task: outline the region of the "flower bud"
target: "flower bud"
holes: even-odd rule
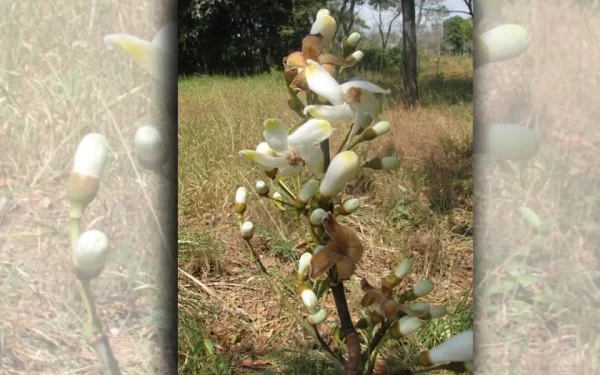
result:
[[[304,281],[307,279],[309,270],[310,268],[310,262],[312,258],[312,254],[308,253],[303,253],[299,260],[298,273],[298,280],[300,281]]]
[[[529,42],[529,37],[528,32],[523,26],[515,24],[505,24],[493,28],[483,33],[477,37],[476,42],[480,48],[480,50],[485,62],[497,62],[511,59],[520,55],[527,49]]]
[[[356,47],[361,37],[359,33],[357,32],[352,32],[354,33],[350,34],[346,40],[349,45],[352,46]]]
[[[372,169],[377,170],[394,170],[400,168],[400,159],[394,156],[387,157],[381,158],[376,158],[369,161],[363,165],[363,167]]]
[[[319,189],[319,194],[326,198],[330,198],[341,191],[345,187],[346,183],[355,178],[359,167],[359,159],[357,154],[352,151],[343,151],[335,156],[332,160],[321,182]]]
[[[320,244],[316,246],[313,252],[313,256],[320,252],[325,246]]]
[[[325,212],[322,208],[317,208],[311,213],[309,218],[310,222],[313,226],[317,226],[321,225]]]
[[[442,343],[427,351],[422,352],[419,356],[419,363],[425,366],[429,366],[449,362],[467,362],[473,360],[473,330],[462,332],[454,336]]]
[[[246,208],[246,202],[248,190],[244,187],[239,187],[236,192],[235,199],[235,212],[240,215],[241,215],[245,212]]]
[[[410,310],[414,311],[415,313],[422,314],[424,315],[429,314],[430,306],[425,303],[421,302],[416,302],[410,306]]]
[[[532,130],[524,126],[511,124],[497,124],[489,126],[488,133],[487,152],[489,156],[496,159],[513,161],[528,160],[534,157],[540,149],[540,140],[538,134]]]
[[[302,300],[304,305],[309,309],[312,313],[317,307],[318,300],[316,295],[312,289],[309,285],[305,283],[301,283],[298,288],[300,296]]]
[[[317,307],[309,316],[308,319],[309,323],[313,325],[317,325],[323,323],[325,320],[327,316],[326,309]]]
[[[80,235],[73,250],[73,265],[74,271],[79,279],[90,280],[99,275],[103,269],[106,263],[108,255],[108,239],[104,233],[98,230],[89,230]]]
[[[391,334],[394,338],[399,339],[407,336],[419,330],[423,323],[419,318],[407,316],[404,316],[397,321],[393,326],[391,330]]]
[[[134,151],[137,157],[142,161],[151,165],[157,165],[164,160],[165,152],[163,138],[159,131],[153,126],[142,126],[137,129],[134,139]]]
[[[88,204],[95,199],[99,188],[99,178],[106,163],[108,154],[108,143],[103,135],[96,133],[90,133],[83,138],[76,151],[74,158],[74,163],[72,172],[67,183],[67,197],[71,204],[71,216],[79,218]]]
[[[430,306],[429,309],[429,315],[431,319],[435,319],[440,318],[446,315],[447,313],[447,309],[445,306],[441,305],[442,306]]]
[[[360,140],[363,141],[369,141],[387,133],[390,129],[390,124],[386,121],[381,121],[366,130],[362,133]]]
[[[349,215],[357,211],[360,206],[360,200],[357,198],[347,199],[339,208],[339,212],[337,212],[341,215]]]
[[[434,283],[432,281],[428,280],[423,280],[414,286],[412,290],[416,297],[422,297],[428,294],[432,291],[434,287]]]
[[[312,199],[317,192],[319,187],[319,183],[316,179],[312,179],[305,183],[297,197],[295,202],[295,206],[299,209],[304,208],[307,203]]]
[[[412,262],[410,259],[406,259],[404,260],[398,264],[394,271],[394,276],[399,279],[401,279],[405,277],[410,272],[411,264],[412,266]]]
[[[269,187],[264,181],[260,180],[256,182],[255,188],[257,192],[260,196],[267,197],[269,192]]]
[[[336,31],[337,25],[335,20],[330,14],[329,10],[325,9],[321,9],[317,14],[316,19],[311,28],[310,33],[311,35],[315,35],[319,34],[323,35],[322,46],[325,50],[328,48],[331,42]]]
[[[343,41],[342,46],[342,53],[344,57],[346,57],[353,53],[355,50],[361,37],[359,33],[355,32],[351,34]]]
[[[241,232],[242,236],[245,240],[249,240],[253,237],[254,231],[254,227],[252,222],[248,221],[247,221],[242,224],[241,228]]]
[[[356,65],[358,63],[364,58],[364,52],[363,52],[359,50],[354,52],[349,56],[348,60],[354,60]]]

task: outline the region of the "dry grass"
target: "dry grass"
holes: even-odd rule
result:
[[[180,266],[187,274],[180,273],[179,335],[180,371],[188,373],[240,373],[254,362],[254,366],[281,373],[324,373],[323,360],[312,342],[306,338],[295,320],[277,302],[248,258],[236,226],[233,205],[235,191],[240,185],[250,188],[249,207],[245,216],[258,226],[253,242],[266,266],[286,289],[289,299],[300,308],[294,284],[295,263],[302,252],[296,248],[302,241],[294,230],[295,221],[291,213],[280,214],[268,201],[261,200],[252,189],[257,179],[266,179],[257,165],[237,155],[240,149],[254,149],[262,139],[262,124],[265,118],[276,117],[291,125],[298,122],[297,115],[288,108],[285,99],[287,94],[280,74],[244,78],[202,77],[182,79],[179,85],[179,187]],[[437,288],[426,300],[437,303],[455,303],[468,296],[472,270],[472,240],[470,236],[472,220],[470,154],[472,107],[469,103],[450,105],[430,105],[416,111],[408,111],[393,104],[397,98],[385,101],[383,118],[391,122],[393,131],[359,150],[363,158],[398,154],[404,162],[400,171],[385,173],[364,172],[346,188],[345,195],[360,197],[362,204],[358,213],[342,220],[357,231],[367,249],[356,273],[375,283],[399,258],[412,256],[415,267],[407,285],[428,277],[436,282]],[[462,317],[444,320],[402,346],[392,346],[385,354],[404,361],[415,352],[457,330],[456,321],[469,324],[468,308],[460,307],[456,312]],[[353,281],[348,283],[350,305],[356,306],[360,296],[358,284]],[[340,128],[332,138],[331,150],[336,150],[345,134]],[[451,201],[440,208],[435,205],[441,196]],[[334,312],[333,299],[327,297],[326,308]],[[360,311],[352,307],[352,313],[356,320]],[[393,82],[387,77],[386,87]],[[326,327],[323,335],[329,339]]]
[[[129,156],[135,129],[146,121],[150,78],[120,50],[109,51],[103,44],[104,34],[124,32],[151,39],[156,31],[160,14],[150,13],[160,5],[153,1],[118,2],[114,1],[30,2],[2,2],[0,29],[5,37],[0,42],[0,168],[0,298],[0,372],[4,374],[97,374],[97,357],[81,335],[86,317],[70,267],[70,251],[68,225],[68,203],[65,198],[66,184],[76,146],[87,132],[100,132],[106,136],[111,148],[111,157],[102,179],[100,193],[83,217],[84,227],[103,230],[110,239],[112,252],[107,268],[92,284],[102,321],[107,329],[116,356],[125,374],[146,374],[155,372],[160,360],[156,332],[157,319],[153,311],[157,296],[158,254],[161,242],[152,210],[163,182],[134,164]]]
[[[586,2],[524,2],[505,7],[506,16],[524,25],[532,36],[527,52],[515,60],[485,67],[476,78],[485,94],[480,98],[481,124],[518,122],[537,130],[542,136],[540,153],[529,163],[499,166],[482,164],[476,173],[481,176],[479,208],[482,228],[477,269],[480,275],[477,316],[480,371],[484,373],[537,374],[597,374],[600,369],[600,328],[597,317],[600,293],[597,273],[600,256],[598,249],[598,152],[600,144],[597,131],[598,107],[593,93],[598,90],[597,46],[600,33],[598,9],[586,8]],[[528,224],[518,210],[523,205],[539,214],[543,224],[541,229]]]

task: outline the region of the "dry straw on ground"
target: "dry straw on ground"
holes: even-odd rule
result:
[[[531,36],[530,45],[523,55],[513,60],[488,66],[476,74],[476,85],[482,85],[480,126],[492,123],[521,123],[542,134],[540,151],[533,162],[508,167],[481,165],[475,171],[482,179],[478,208],[482,214],[476,218],[484,225],[478,244],[476,271],[479,277],[476,317],[479,373],[550,374],[594,374],[599,372],[600,334],[597,316],[600,292],[594,278],[600,254],[597,250],[598,230],[598,162],[600,141],[597,131],[598,112],[597,93],[600,76],[598,69],[600,26],[600,9],[590,7],[591,2],[537,2],[505,4],[504,15],[527,28]],[[520,206],[527,206],[539,215],[547,229],[541,232],[528,225],[519,211]]]
[[[164,182],[134,164],[130,156],[134,132],[145,120],[150,92],[149,76],[119,50],[108,50],[103,43],[104,34],[123,32],[151,39],[158,28],[160,15],[151,13],[159,8],[155,1],[51,1],[45,2],[20,1],[1,3],[0,79],[0,239],[0,374],[92,374],[97,372],[97,357],[82,337],[86,316],[70,270],[70,251],[68,225],[68,203],[65,198],[66,183],[76,147],[84,135],[90,132],[100,132],[107,137],[111,150],[110,159],[101,182],[100,193],[83,217],[84,227],[103,230],[109,238],[112,249],[109,263],[105,270],[92,284],[101,317],[122,370],[127,374],[149,374],[161,360],[156,334],[156,319],[152,312],[157,294],[158,253],[161,241],[152,207],[157,205],[157,193]]]

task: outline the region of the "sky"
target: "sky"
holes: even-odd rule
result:
[[[377,25],[373,17],[376,16],[376,12],[372,12],[371,8],[367,5],[359,7],[359,14],[361,18],[365,20],[368,25],[372,28]],[[469,11],[463,0],[446,0],[444,3],[449,10]],[[401,20],[397,19],[394,23],[393,29],[398,30],[401,25]],[[454,13],[450,15],[453,16],[457,15],[463,17],[468,17],[468,15],[461,13]],[[386,20],[392,18],[388,14],[388,18],[384,18],[384,23]]]

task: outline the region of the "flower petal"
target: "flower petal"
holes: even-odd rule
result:
[[[391,93],[391,90],[383,88],[379,86],[367,81],[357,80],[352,80],[340,85],[341,88],[344,94],[346,94],[350,88],[356,87],[357,88],[374,93],[378,93],[387,94]]]
[[[339,66],[347,67],[351,67],[356,64],[356,60],[350,60],[338,55],[336,55],[329,53],[323,53],[319,55],[317,60],[319,64],[325,65],[326,64],[331,64]]]
[[[336,106],[322,105],[310,105],[305,107],[303,113],[308,114],[317,119],[322,119],[328,121],[332,125],[334,125],[350,119],[353,117],[353,112],[351,108],[348,104],[344,103],[344,104]]]
[[[317,146],[310,146],[298,149],[301,158],[305,161],[306,165],[309,169],[317,178],[321,178],[324,173],[324,158],[323,151]]]
[[[338,280],[342,281],[350,279],[356,268],[356,266],[352,260],[347,256],[343,255],[339,257],[336,263],[337,270],[338,274]]]
[[[104,43],[110,50],[116,44],[129,54],[134,61],[150,74],[156,78],[164,81],[166,79],[165,74],[168,71],[160,64],[166,60],[166,54],[163,49],[157,45],[150,42],[134,36],[126,34],[111,34],[104,37]]]
[[[308,90],[307,80],[306,79],[305,70],[300,71],[300,69],[298,69],[298,73],[297,74],[289,86],[291,89],[300,91],[304,91]]]
[[[308,66],[304,69],[308,86],[313,92],[329,101],[332,105],[341,105],[344,101],[344,93],[339,84],[323,66],[312,60],[307,60]]]
[[[301,171],[302,170],[302,166],[287,166],[289,167],[283,169],[278,173],[277,178],[278,179],[283,180],[288,178],[297,176]]]
[[[321,52],[321,44],[323,39],[323,35],[307,35],[302,41],[302,50],[301,55],[303,58],[303,60],[309,59],[316,60],[319,56]]]
[[[333,129],[328,121],[319,119],[310,119],[293,132],[287,139],[290,146],[297,148],[302,148],[302,147],[315,145],[327,139],[331,136]]]
[[[313,281],[328,271],[336,262],[340,256],[337,247],[334,242],[329,242],[325,247],[311,258],[310,277]]]
[[[283,157],[274,157],[263,154],[263,153],[251,150],[243,150],[238,152],[239,154],[247,157],[253,160],[266,167],[273,168],[282,168],[288,166],[287,158]]]
[[[302,52],[293,52],[289,55],[288,55],[284,62],[285,69],[287,70],[291,70],[299,68],[303,68],[306,67],[306,63],[305,59],[302,54]]]
[[[288,132],[287,128],[280,120],[271,118],[266,120],[265,120],[263,125],[264,127],[263,135],[267,143],[272,150],[279,154],[285,154],[288,149]]]

